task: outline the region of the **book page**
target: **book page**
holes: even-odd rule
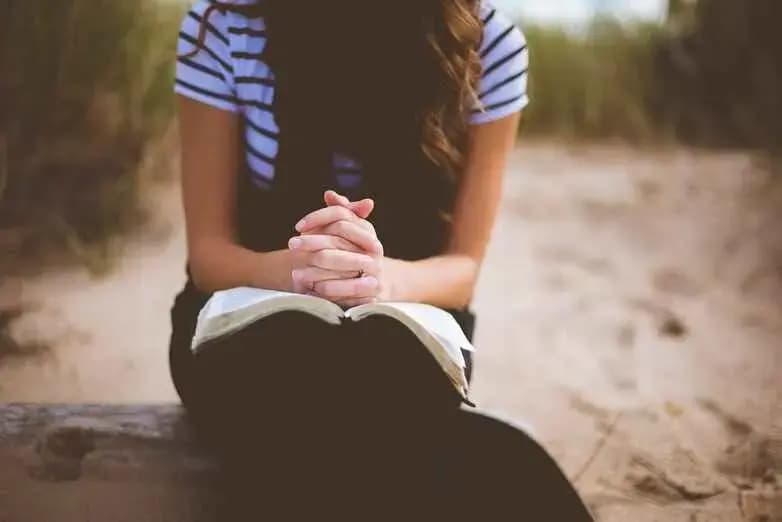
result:
[[[459,392],[466,398],[468,385],[464,374],[465,362],[462,349],[473,351],[473,347],[452,315],[441,309],[428,305],[413,303],[374,303],[353,308],[345,312],[345,316],[357,321],[372,315],[384,315],[397,319],[411,330],[426,347],[435,358]]]
[[[403,303],[391,303],[373,304],[357,307],[348,311],[346,316],[358,319],[362,317],[374,307],[390,307],[398,310],[410,317],[429,331],[438,337],[447,340],[449,344],[468,351],[474,351],[474,348],[453,316],[444,310],[430,305],[415,303]]]
[[[240,287],[224,291],[214,293],[203,310],[204,318],[210,318],[235,311],[258,303],[279,297],[289,295],[295,295],[290,293],[271,290],[246,287]]]
[[[317,317],[331,324],[340,324],[343,312],[339,306],[324,299],[299,294],[254,288],[241,287],[214,293],[200,312],[191,346],[193,351],[203,344],[238,331],[269,315],[284,311],[300,311]]]

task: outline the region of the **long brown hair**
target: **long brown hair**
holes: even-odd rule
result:
[[[414,77],[406,80],[415,84],[417,95],[414,108],[419,146],[424,155],[435,165],[448,174],[452,181],[457,181],[463,165],[469,113],[480,105],[475,91],[482,71],[478,52],[483,34],[483,27],[479,15],[479,0],[403,0],[395,3],[391,9],[399,14],[397,21],[406,16],[415,19],[415,29],[420,34],[395,34],[394,43],[401,46],[408,40],[420,43],[418,47],[408,46],[408,56],[419,56],[418,66],[404,72]],[[389,5],[370,2],[366,0],[332,0],[328,2],[307,2],[291,0],[264,0],[262,4],[240,4],[213,1],[204,14],[199,36],[199,46],[192,52],[196,54],[205,41],[208,20],[214,10],[238,12],[249,17],[264,16],[269,27],[272,18],[284,19],[286,9],[289,16],[299,16],[295,24],[290,17],[285,31],[279,30],[280,39],[287,37],[294,40],[291,28],[297,27],[302,31],[302,9],[309,11],[319,6],[333,15],[341,3],[348,14],[354,16],[358,6],[374,9],[376,13],[366,12],[377,21],[373,30],[395,24],[386,18],[394,14],[387,12],[377,19],[377,10],[389,9]],[[308,11],[306,19],[310,20],[314,30],[318,30],[319,16]]]
[[[478,15],[478,0],[439,0],[442,13],[428,38],[431,48],[438,58],[439,71],[442,78],[441,95],[436,97],[423,121],[423,149],[426,155],[438,165],[445,168],[454,176],[460,172],[463,160],[464,143],[470,111],[480,104],[476,92],[481,73],[481,64],[478,52],[484,29]]]

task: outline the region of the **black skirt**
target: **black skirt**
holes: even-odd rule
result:
[[[279,357],[281,350],[298,354],[297,368],[311,363],[322,352],[330,355],[318,370],[331,375],[334,379],[345,378],[344,374],[364,374],[380,380],[382,375],[395,365],[393,355],[399,351],[391,342],[388,331],[403,329],[401,325],[388,326],[395,321],[361,321],[364,325],[347,323],[339,327],[328,325],[303,314],[299,314],[298,320],[288,320],[285,327],[271,326],[268,320],[254,327],[253,347],[248,347],[260,360],[258,371],[264,373],[264,360],[272,361]],[[191,343],[195,330],[198,313],[211,295],[199,291],[190,278],[185,287],[177,296],[171,311],[172,334],[170,341],[170,364],[173,381],[184,404],[190,409],[195,406],[197,390],[204,385],[198,382],[202,377],[197,370],[198,364],[191,350]],[[461,326],[469,340],[473,339],[475,315],[468,311],[449,311]],[[429,367],[434,361],[424,346],[411,334],[404,336],[403,342],[409,351],[417,352]],[[472,373],[472,352],[462,351],[467,363],[466,373],[469,381]],[[431,368],[436,370],[431,377],[440,378],[440,368]],[[216,346],[214,351],[227,351],[224,346]],[[297,379],[296,374],[288,376],[293,384]],[[318,332],[318,335],[305,335],[309,332]]]

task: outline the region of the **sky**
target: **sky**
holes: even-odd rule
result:
[[[546,21],[555,21],[567,23],[577,23],[591,18],[596,12],[601,11],[622,18],[661,19],[664,15],[667,5],[667,0],[492,0],[492,3],[502,11],[514,17],[521,16],[530,19]]]

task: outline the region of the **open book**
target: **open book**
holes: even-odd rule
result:
[[[279,312],[292,310],[304,312],[317,317],[328,323],[338,325],[347,320],[358,321],[371,315],[382,315],[390,317],[405,325],[421,342],[434,358],[462,397],[467,400],[468,385],[465,375],[465,362],[461,349],[472,351],[473,347],[452,315],[436,307],[413,303],[376,303],[358,306],[345,311],[339,306],[327,300],[317,297],[253,288],[237,288],[215,293],[209,300],[199,314],[195,333],[192,343],[192,350],[196,352],[205,344],[241,330],[262,318]]]

